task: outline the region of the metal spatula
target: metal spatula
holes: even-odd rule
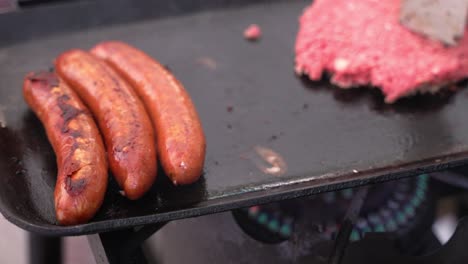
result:
[[[438,40],[448,45],[456,45],[458,40],[462,38],[464,34],[467,19],[468,9],[468,0],[401,0],[400,18],[400,22],[409,29],[433,39]]]

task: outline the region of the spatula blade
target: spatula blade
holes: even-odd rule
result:
[[[409,29],[433,39],[438,40],[448,45],[456,45],[457,41],[463,37],[465,29],[468,11],[468,0],[401,0],[400,18],[400,22]]]

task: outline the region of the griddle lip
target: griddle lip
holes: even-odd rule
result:
[[[454,155],[430,159],[416,165],[416,163],[410,163],[399,166],[393,172],[386,174],[382,174],[381,170],[369,171],[347,174],[352,180],[327,184],[325,179],[323,184],[312,187],[305,185],[284,183],[282,187],[270,188],[257,191],[247,194],[255,198],[246,197],[242,194],[234,195],[224,198],[219,198],[204,202],[208,205],[200,204],[198,208],[192,208],[138,217],[132,217],[92,222],[85,224],[70,226],[66,226],[35,224],[11,212],[2,205],[0,200],[0,213],[10,222],[25,230],[35,233],[48,236],[76,236],[106,232],[130,228],[137,226],[154,224],[160,222],[164,222],[222,212],[255,205],[302,197],[309,195],[372,184],[443,170],[468,165],[468,152]],[[441,160],[446,158],[446,162]]]

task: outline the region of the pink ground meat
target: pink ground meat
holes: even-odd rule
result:
[[[304,12],[300,20],[300,28],[296,42],[296,73],[308,75],[311,80],[320,80],[324,71],[330,73],[332,82],[343,88],[369,85],[379,87],[385,95],[386,102],[391,103],[402,97],[419,92],[434,91],[446,84],[455,82],[468,77],[468,35],[467,33],[457,46],[448,48],[440,43],[423,37],[410,31],[399,24],[398,16],[400,4],[400,0],[316,0]]]
[[[259,39],[261,37],[262,31],[261,33],[261,29],[258,25],[254,24],[252,24],[244,30],[244,38],[246,38],[248,40],[254,41]]]

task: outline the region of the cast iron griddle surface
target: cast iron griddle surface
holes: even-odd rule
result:
[[[28,230],[53,235],[74,235],[103,231],[227,210],[257,203],[279,200],[371,181],[407,176],[463,163],[468,157],[468,124],[466,118],[468,91],[463,90],[454,95],[412,98],[391,106],[384,105],[379,92],[368,90],[340,91],[325,82],[311,83],[300,79],[293,73],[294,45],[297,28],[297,19],[309,1],[288,1],[265,4],[258,4],[240,8],[220,9],[181,16],[122,25],[104,26],[85,31],[57,34],[24,42],[5,44],[0,47],[0,211],[11,221]],[[204,176],[193,186],[176,188],[171,186],[162,171],[153,190],[140,201],[132,202],[119,195],[117,186],[112,179],[104,204],[96,217],[88,224],[69,227],[56,226],[53,199],[56,171],[54,155],[40,123],[23,101],[21,91],[22,78],[28,71],[49,68],[52,64],[52,59],[65,50],[76,47],[87,49],[97,42],[111,39],[123,40],[142,49],[168,66],[185,85],[196,105],[202,120],[208,144]],[[266,175],[256,165],[255,145],[269,148],[280,154],[287,164],[287,172],[281,176]],[[264,36],[258,43],[246,42],[242,36],[242,30],[252,22],[262,25]]]

